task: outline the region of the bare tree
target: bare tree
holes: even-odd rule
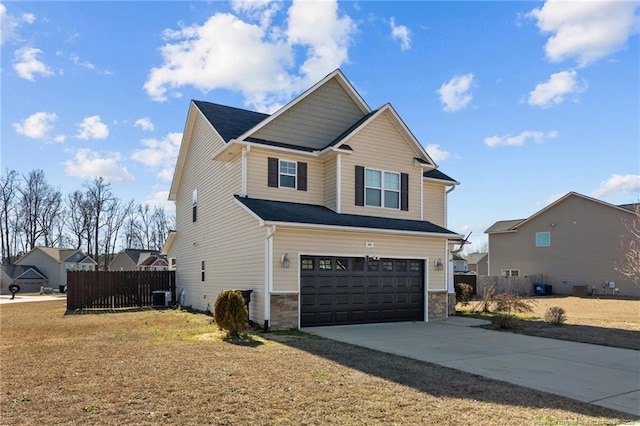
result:
[[[634,213],[635,211],[634,219],[624,225],[629,232],[622,244],[623,252],[623,257],[620,263],[616,266],[616,270],[638,286],[640,286],[640,203],[636,203]]]
[[[75,249],[80,249],[87,240],[90,235],[91,214],[90,214],[86,198],[83,192],[77,190],[68,195],[66,202],[68,211],[68,219],[66,229],[71,235],[69,236]],[[86,247],[90,249],[89,242]],[[91,251],[87,250],[87,254]]]
[[[14,223],[16,207],[15,197],[18,186],[18,173],[14,170],[7,170],[6,175],[0,177],[0,227],[1,259],[3,263],[13,264],[12,238],[11,231],[16,228]]]
[[[94,259],[97,263],[99,261],[100,235],[100,231],[105,225],[103,215],[106,212],[109,205],[114,199],[111,189],[111,184],[104,181],[103,177],[98,177],[91,182],[85,183],[86,195],[86,200],[91,213],[91,232],[93,235],[93,249]]]
[[[34,248],[42,236],[48,244],[47,234],[51,225],[57,218],[61,207],[61,196],[60,191],[55,189],[46,182],[45,176],[43,170],[34,170],[24,177],[24,186],[17,189],[20,194],[19,201],[19,215],[21,219],[21,225],[24,235],[26,244],[25,248],[29,250]]]
[[[114,199],[110,201],[108,206],[105,211],[105,226],[103,234],[103,247],[104,267],[107,268],[111,260],[118,238],[119,233],[125,222],[125,219],[130,216],[132,211],[134,211],[134,200],[130,200],[128,203],[124,204],[118,199]]]

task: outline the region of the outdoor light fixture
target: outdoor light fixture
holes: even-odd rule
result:
[[[281,257],[281,261],[282,267],[287,268],[289,267],[290,263],[289,256],[288,258],[288,253],[286,253]]]
[[[434,265],[437,270],[441,270],[443,266],[441,259],[437,259],[434,261]]]

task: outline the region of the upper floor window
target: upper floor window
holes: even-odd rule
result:
[[[546,247],[550,246],[550,232],[537,232],[535,238],[536,247]]]
[[[307,163],[303,162],[297,162],[282,160],[277,158],[269,157],[268,160],[268,186],[277,188],[278,187],[293,188],[301,191],[307,191]]]
[[[296,188],[297,163],[293,162],[280,160],[279,165],[279,177],[280,187]]]
[[[378,170],[366,169],[365,176],[365,205],[397,209],[400,207],[400,173],[386,172]]]
[[[355,166],[355,204],[361,206],[366,206],[381,207],[406,211],[408,210],[408,183],[409,175],[405,173],[392,172],[366,168],[362,166]]]
[[[197,221],[197,203],[198,201],[197,188],[193,190],[192,197],[192,221],[195,222]]]

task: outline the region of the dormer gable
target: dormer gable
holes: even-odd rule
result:
[[[313,151],[322,150],[371,111],[352,85],[344,76],[340,70],[336,70],[305,92],[272,115],[239,137],[238,140],[263,143],[274,145],[294,146]]]

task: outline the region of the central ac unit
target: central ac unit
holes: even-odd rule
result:
[[[152,296],[152,308],[165,308],[170,306],[171,302],[171,291],[153,291]]]

